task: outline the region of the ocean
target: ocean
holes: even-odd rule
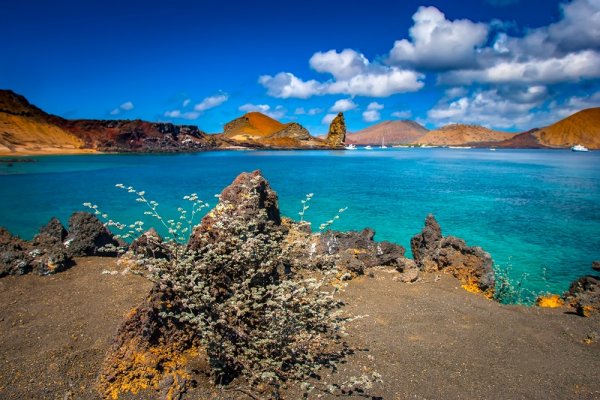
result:
[[[481,246],[491,254],[498,268],[507,272],[514,283],[522,282],[524,288],[533,293],[561,293],[578,276],[591,273],[591,262],[600,258],[600,152],[578,153],[565,150],[519,150],[390,148],[352,151],[219,151],[190,154],[38,156],[33,163],[0,164],[0,225],[26,239],[31,239],[40,226],[56,215],[66,226],[71,212],[85,209],[82,204],[90,201],[114,219],[126,223],[142,219],[148,227],[156,224],[143,215],[144,207],[129,193],[114,186],[119,183],[146,191],[146,197],[159,203],[159,210],[167,218],[178,216],[176,208],[188,204],[182,197],[194,193],[214,207],[217,201],[215,196],[241,172],[260,169],[279,195],[282,214],[298,220],[301,202],[308,193],[315,193],[304,216],[317,231],[320,224],[336,215],[340,208],[348,207],[331,228],[342,230],[359,230],[367,226],[376,230],[376,240],[389,240],[403,245],[410,255],[410,238],[421,230],[427,213],[434,213],[445,235],[454,235],[465,239],[469,245]]]

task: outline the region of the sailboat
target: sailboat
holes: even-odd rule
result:
[[[384,137],[382,137],[382,143],[380,147],[382,149],[386,149],[387,147],[384,142]]]

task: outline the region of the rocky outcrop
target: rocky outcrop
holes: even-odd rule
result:
[[[84,256],[115,256],[116,252],[112,250],[104,251],[106,247],[118,247],[122,245],[102,223],[96,216],[86,212],[76,212],[69,218],[69,225],[68,234],[63,243],[67,249],[69,255],[73,257]]]
[[[278,205],[278,197],[259,170],[249,173],[243,173],[238,176],[231,185],[224,189],[219,198],[219,203],[202,219],[201,224],[196,227],[190,238],[189,247],[194,250],[201,248],[206,243],[224,242],[232,232],[230,228],[233,222],[241,227],[238,233],[243,235],[245,230],[264,233],[281,225],[281,218]]]
[[[283,138],[287,138],[300,141],[305,141],[313,139],[308,130],[298,123],[294,122],[288,124],[281,130],[270,137],[276,139]]]
[[[405,249],[399,245],[385,241],[381,242],[374,241],[375,231],[367,228],[359,232],[353,231],[347,232],[327,231],[320,235],[319,239],[319,243],[316,249],[317,254],[336,255],[339,257],[337,265],[343,269],[349,270],[358,274],[363,274],[365,269],[376,266],[392,266],[398,269],[403,269],[404,265],[404,257]]]
[[[132,242],[128,250],[136,256],[154,258],[160,258],[167,259],[171,257],[171,253],[165,245],[162,238],[154,228],[152,228],[145,232]]]
[[[104,360],[98,380],[100,390],[105,398],[118,398],[123,393],[129,392],[134,395],[143,390],[153,389],[160,393],[157,398],[166,399],[177,399],[185,391],[189,384],[186,366],[189,359],[198,355],[199,340],[188,326],[171,317],[165,316],[164,313],[176,312],[181,304],[175,297],[171,290],[155,287],[142,304],[131,311],[119,329]]]
[[[567,303],[574,307],[578,315],[588,317],[594,314],[600,313],[600,276],[587,275],[577,279],[571,284],[567,293],[563,296]],[[594,261],[591,268],[596,271],[600,271],[600,264],[598,261]]]
[[[495,281],[493,266],[493,261],[490,255],[479,247],[473,247],[467,246],[464,240],[451,236],[443,237],[441,229],[434,216],[430,214],[426,219],[425,226],[422,232],[414,236],[411,240],[411,248],[415,262],[419,269],[429,272],[444,271],[451,273],[465,284],[468,290],[484,292],[487,296],[493,296]]]
[[[332,121],[330,125],[328,133],[326,138],[326,142],[333,147],[342,147],[345,141],[346,137],[346,127],[344,118],[343,113],[340,112]]]
[[[73,264],[72,260],[62,242],[65,232],[64,228],[60,222],[54,217],[48,224],[44,226],[30,243],[10,234],[5,228],[0,228],[0,276],[13,275],[20,275],[31,273],[42,275],[48,275],[63,271],[68,268]]]

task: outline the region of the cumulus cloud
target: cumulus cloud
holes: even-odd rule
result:
[[[325,81],[310,80],[305,81],[288,72],[281,72],[273,76],[269,75],[264,75],[259,78],[259,83],[266,88],[268,95],[279,98],[307,98],[317,95],[337,94],[356,95],[375,97],[387,97],[393,94],[417,91],[423,87],[423,75],[414,71],[372,63],[362,54],[350,49],[346,49],[338,53],[334,50],[315,53],[309,61],[309,65],[317,72],[331,75],[332,79]]]
[[[216,95],[207,97],[205,98],[199,103],[194,106],[194,111],[202,112],[220,105],[227,101],[229,97],[227,93],[221,93]]]
[[[581,80],[600,77],[600,53],[589,50],[568,54],[562,57],[539,60],[519,61],[513,60],[499,63],[481,70],[464,70],[448,72],[440,78],[440,82],[454,84],[491,83],[531,83],[548,84]]]
[[[170,111],[166,111],[164,114],[165,117],[179,119],[193,120],[197,119],[200,115],[200,112],[195,111],[191,111],[183,112],[180,110],[172,110]]]
[[[539,115],[533,111],[542,106],[547,98],[547,88],[539,86],[527,88],[517,89],[513,88],[478,90],[470,95],[451,100],[443,99],[427,113],[429,120],[434,123],[440,125],[451,123],[481,124],[485,126],[504,129],[529,129],[535,126],[539,120]]]
[[[336,113],[329,113],[325,115],[322,120],[321,123],[325,125],[329,125],[337,115]]]
[[[296,108],[294,112],[295,115],[306,115],[313,116],[318,114],[322,112],[323,110],[319,108],[313,108],[306,110],[302,107],[298,107],[300,108]]]
[[[434,7],[420,7],[413,17],[414,24],[409,31],[411,40],[403,39],[396,41],[390,53],[388,62],[392,65],[413,66],[417,68],[439,70],[449,69],[468,66],[475,64],[476,49],[486,43],[489,27],[483,23],[476,23],[466,19],[449,21],[441,11]]]
[[[247,113],[250,112],[259,112],[264,114],[272,118],[276,119],[280,119],[286,117],[287,111],[282,105],[278,105],[274,108],[267,104],[254,104],[248,103],[239,107],[239,110]]]
[[[384,105],[381,104],[376,102],[372,102],[367,106],[367,110],[362,113],[363,120],[366,122],[373,122],[377,121],[381,119],[381,115],[379,111],[383,109]]]
[[[117,115],[123,113],[121,112],[126,112],[131,110],[134,109],[134,104],[130,101],[126,101],[128,102],[123,103],[118,107],[113,109],[110,113],[112,115]]]
[[[356,104],[351,100],[353,99],[340,99],[335,102],[333,106],[329,109],[329,111],[334,113],[341,112],[345,112],[357,108],[357,104]]]
[[[404,110],[400,111],[396,111],[391,113],[391,116],[400,119],[407,119],[411,117],[412,116],[412,112],[409,110]]]
[[[600,0],[576,0],[561,5],[561,19],[555,23],[526,31],[524,36],[512,37],[503,32],[497,34],[491,46],[480,49],[476,65],[447,72],[440,75],[439,82],[445,84],[461,84],[486,83],[491,84],[506,83],[521,84],[525,83],[546,85],[564,82],[573,82],[600,77]]]

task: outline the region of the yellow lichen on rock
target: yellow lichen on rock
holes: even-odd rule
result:
[[[562,306],[565,304],[563,299],[558,295],[548,295],[546,296],[541,296],[536,299],[536,304],[538,307],[549,308],[557,308]]]

